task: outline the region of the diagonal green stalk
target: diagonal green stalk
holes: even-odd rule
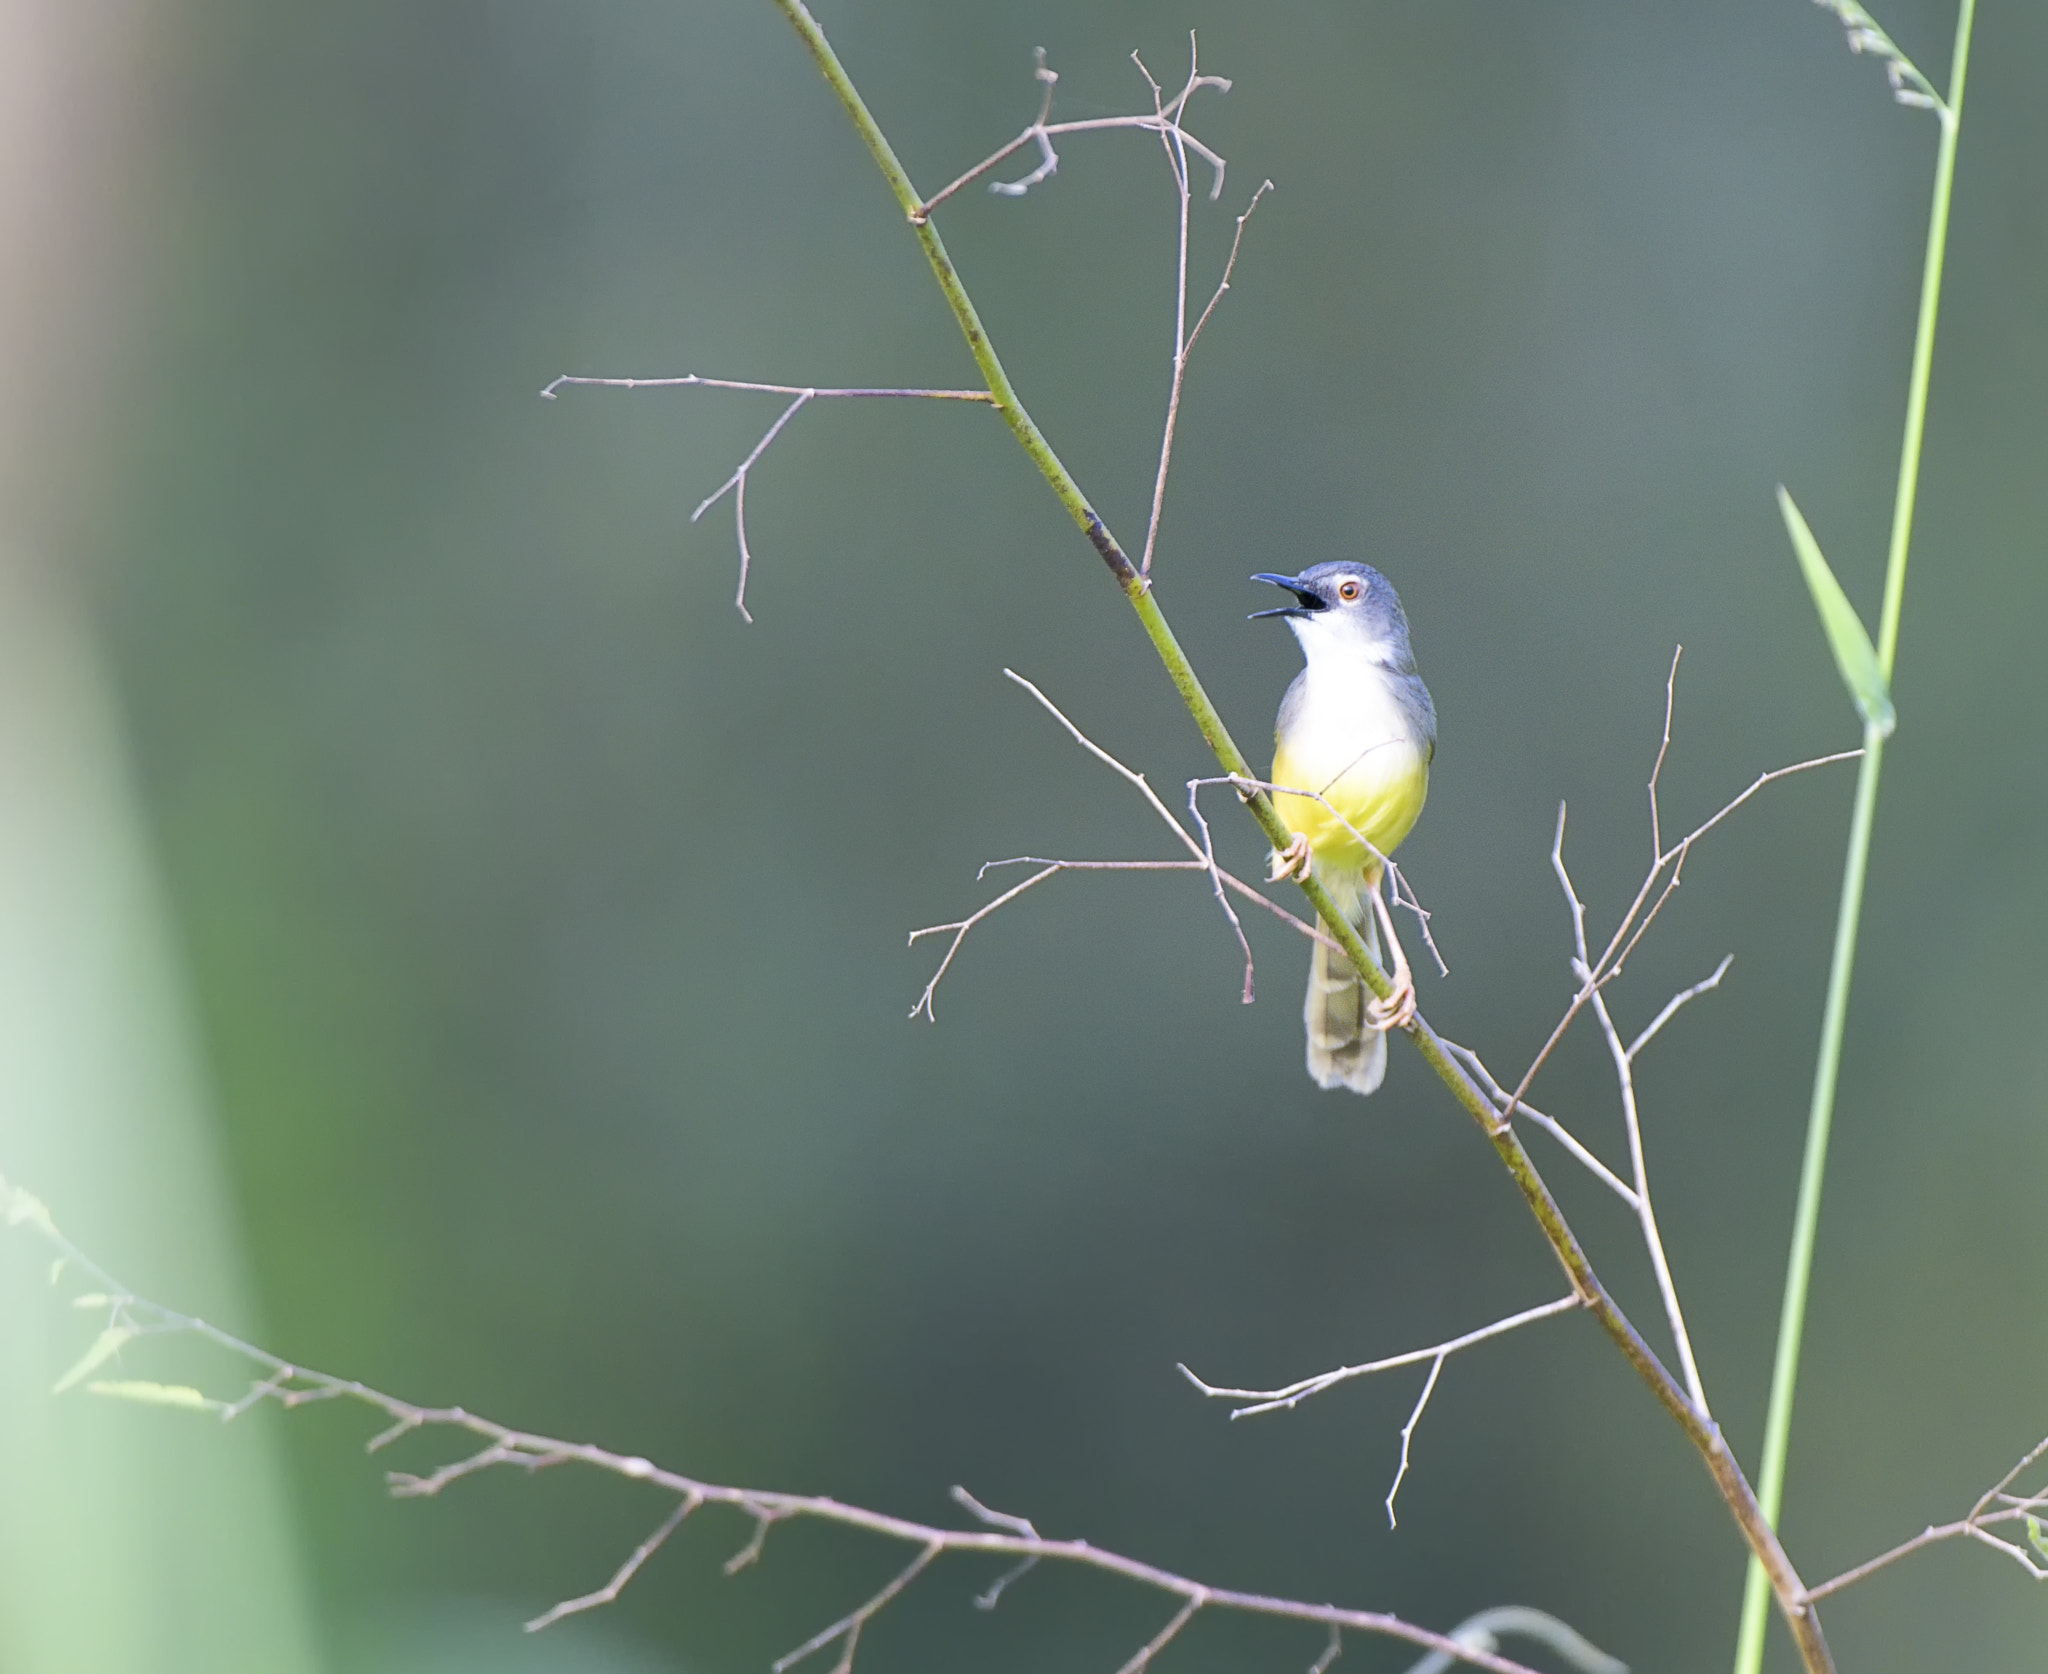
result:
[[[1712,1416],[1698,1409],[1609,1295],[1514,1130],[1418,1015],[1405,1029],[1421,1054],[1493,1146],[1581,1301],[1697,1450],[1746,1542],[1761,1565],[1809,1674],[1832,1674],[1833,1662],[1803,1585]],[[1001,415],[1053,491],[1110,569],[1199,729],[1226,772],[1248,780],[1254,776],[1154,599],[1150,581],[1130,561],[1020,402],[922,199],[803,0],[773,0],[797,32],[869,150],[920,244]],[[1301,891],[1377,996],[1386,998],[1392,985],[1366,951],[1358,932],[1312,877],[1301,881]],[[1242,799],[1270,842],[1284,848],[1290,835],[1265,792],[1247,792]]]
[[[1775,1528],[1779,1519],[1810,1280],[1885,738],[1877,726],[1866,726],[1847,850],[1767,1412],[1758,1488],[1760,1508]],[[1917,490],[1975,0],[1960,0],[1947,99],[1936,111],[1941,125],[1877,650],[1880,670],[1888,689],[1895,660]],[[1733,1674],[1759,1674],[1772,1580],[1752,1557],[1745,1585]]]

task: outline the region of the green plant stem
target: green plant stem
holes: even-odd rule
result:
[[[1782,1303],[1760,1465],[1758,1500],[1773,1528],[1779,1520],[1824,1177],[1883,756],[1883,733],[1867,725],[1859,768]],[[1877,649],[1880,671],[1888,688],[1893,676],[1916,499],[1975,1],[1960,0],[1946,104],[1937,112],[1941,124]],[[1753,1556],[1746,1578],[1733,1674],[1760,1674],[1771,1579]]]
[[[1584,1305],[1695,1446],[1768,1581],[1811,1674],[1831,1674],[1833,1664],[1802,1583],[1765,1517],[1755,1495],[1712,1417],[1700,1411],[1605,1290],[1557,1203],[1513,1129],[1419,1016],[1406,1028],[1421,1054],[1492,1144]],[[998,409],[1050,487],[1111,570],[1204,738],[1227,773],[1246,779],[1255,777],[1156,603],[1149,580],[1140,575],[1025,410],[911,181],[803,0],[774,0],[801,38],[873,156],[922,248]],[[1299,887],[1375,994],[1387,998],[1392,983],[1368,955],[1358,932],[1311,876]],[[1245,804],[1273,846],[1285,847],[1290,835],[1265,792],[1244,792]]]

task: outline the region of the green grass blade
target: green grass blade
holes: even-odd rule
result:
[[[1758,1502],[1774,1529],[1778,1526],[1789,1447],[1791,1420],[1831,1119],[1884,741],[1876,719],[1866,722],[1866,749],[1859,776],[1789,1258],[1759,1472]],[[1959,0],[1947,98],[1938,107],[1941,123],[1897,484],[1876,663],[1887,696],[1897,645],[1917,488],[1976,0]],[[1765,1572],[1753,1556],[1746,1572],[1733,1674],[1760,1674],[1770,1591]],[[1781,504],[1797,548],[1804,522],[1781,489]]]
[[[1887,737],[1897,724],[1893,702],[1872,641],[1859,616],[1836,579],[1806,521],[1787,490],[1781,485],[1777,491],[1780,510],[1842,678],[1863,720]]]

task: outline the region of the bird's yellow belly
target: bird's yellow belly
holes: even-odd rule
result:
[[[1290,831],[1306,837],[1319,874],[1325,878],[1376,879],[1379,869],[1377,854],[1390,855],[1417,822],[1427,795],[1428,761],[1422,751],[1410,741],[1391,739],[1359,749],[1351,739],[1333,743],[1313,736],[1281,740],[1275,750],[1272,783],[1320,793],[1323,800],[1282,794],[1274,798],[1277,812]]]

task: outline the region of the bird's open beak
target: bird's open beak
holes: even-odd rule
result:
[[[1298,604],[1251,613],[1248,619],[1305,616],[1328,608],[1327,601],[1314,591],[1302,585],[1298,577],[1263,572],[1252,575],[1249,579],[1274,585],[1293,592],[1298,600]]]

